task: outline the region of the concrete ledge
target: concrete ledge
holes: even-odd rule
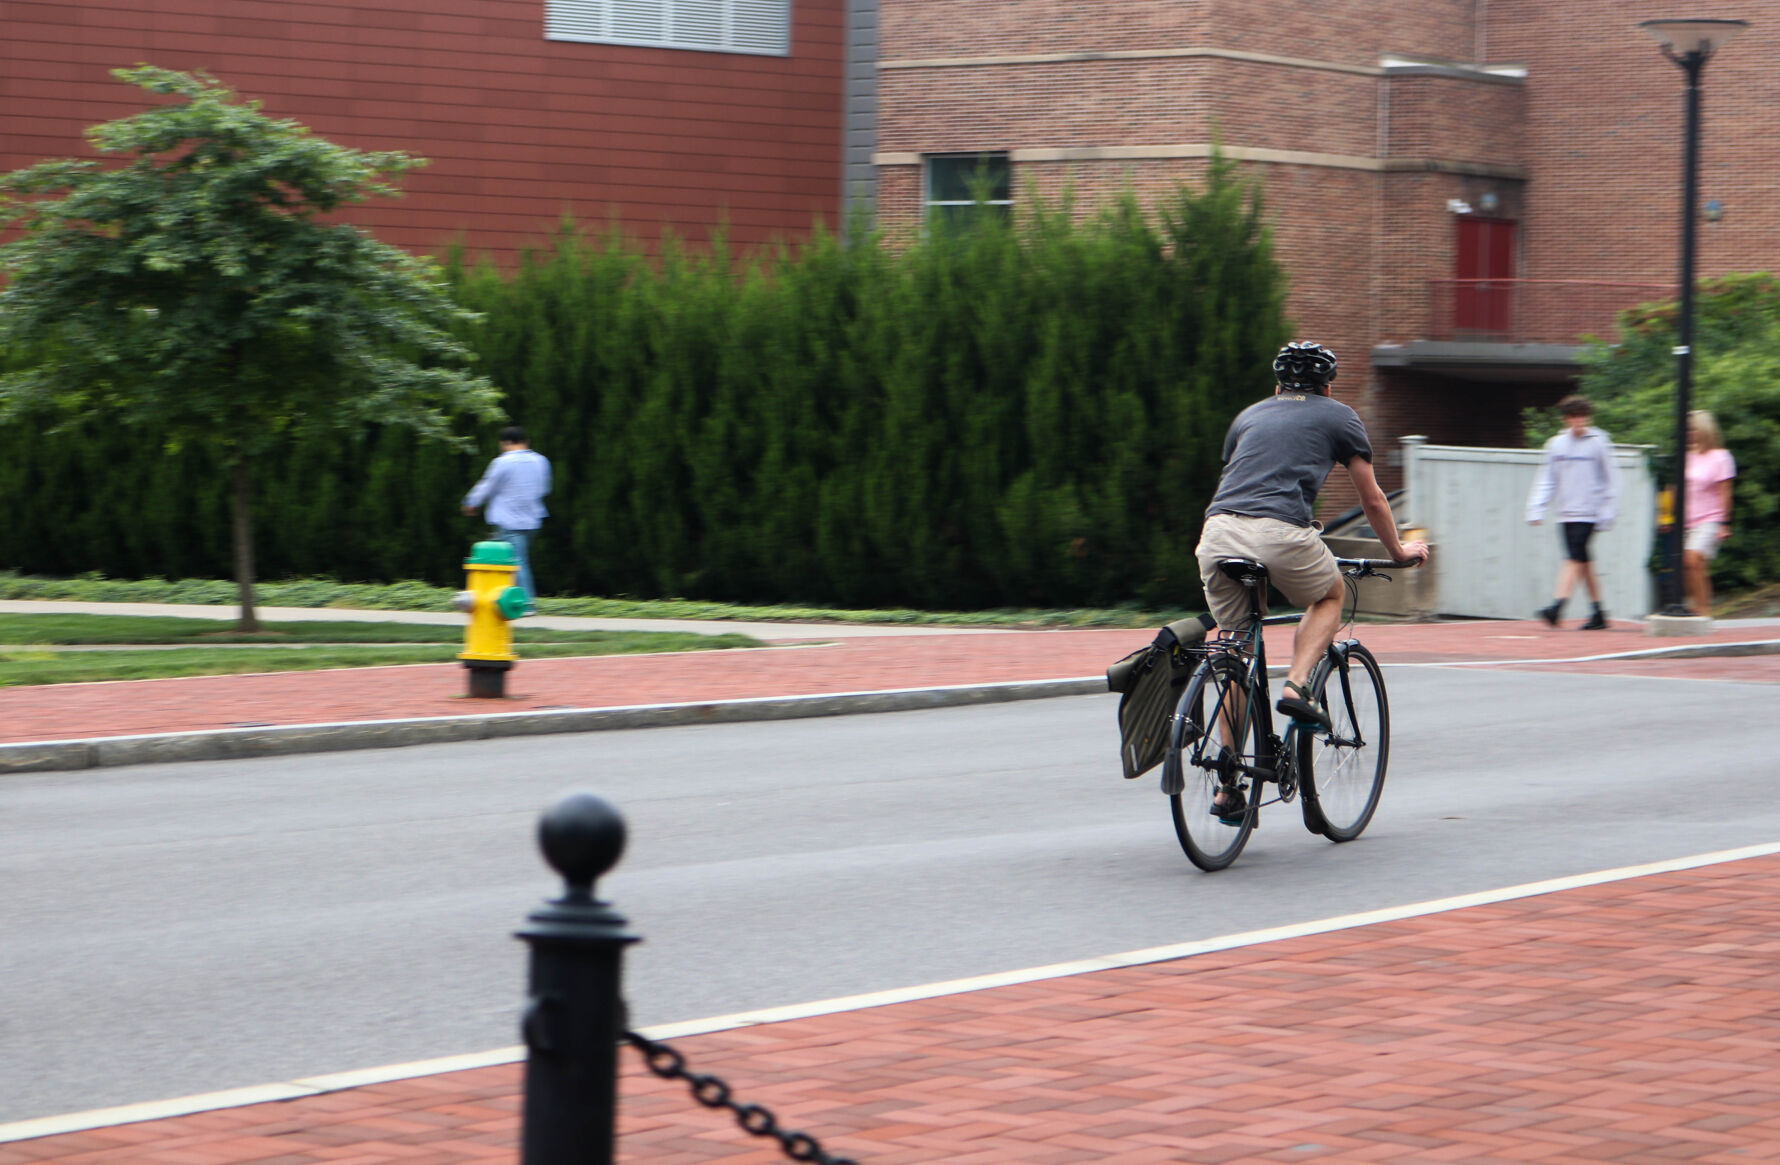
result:
[[[1646,635],[1658,637],[1689,637],[1712,634],[1715,629],[1714,621],[1708,616],[1678,616],[1653,613],[1645,617]]]
[[[1104,676],[1083,678],[675,704],[486,714],[464,716],[233,729],[10,744],[0,744],[0,775],[143,764],[242,759],[334,751],[398,747],[519,736],[817,717],[974,705],[1107,692]]]

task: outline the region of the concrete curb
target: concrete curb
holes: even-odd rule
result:
[[[1107,692],[1104,676],[1083,678],[605,708],[557,710],[395,720],[347,722],[4,744],[0,746],[0,774],[75,770],[136,764],[225,760],[491,739],[504,737],[789,719],[938,708],[1101,693]]]
[[[0,744],[0,774],[66,771],[137,764],[225,760],[395,747],[521,736],[805,718],[952,707],[1106,693],[1104,676],[703,702],[211,730],[162,734]],[[1780,654],[1780,639],[1722,644],[1682,645],[1562,659],[1480,660],[1390,664],[1411,667],[1487,667],[1632,659],[1726,657]],[[1272,666],[1269,674],[1284,674],[1284,666]]]

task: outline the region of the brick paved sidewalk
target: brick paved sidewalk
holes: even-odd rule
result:
[[[863,1165],[1062,1165],[1076,1161],[1161,1162],[1738,1162],[1780,1159],[1780,857],[1767,855],[1178,959],[678,1038],[693,1067],[728,1077],[744,1101],[759,1102]],[[509,1065],[391,1082],[298,1099],[0,1145],[0,1165],[53,1161],[70,1165],[367,1165],[515,1159],[520,1067]],[[621,1112],[622,1159],[652,1165],[766,1165],[780,1158],[672,1085],[649,1077],[626,1051]]]
[[[461,667],[437,665],[26,687],[0,690],[0,742],[80,739],[258,726],[451,716],[567,708],[598,708],[1089,677],[1150,639],[1149,630],[1086,630],[860,638],[822,644],[757,650],[521,661],[508,682],[508,700],[468,700]],[[1554,631],[1537,622],[1474,621],[1454,623],[1362,625],[1358,633],[1386,663],[1446,663],[1485,660],[1566,660],[1585,656],[1780,638],[1775,628],[1729,629],[1696,640],[1645,637],[1639,624],[1621,621],[1605,632]],[[1741,678],[1780,679],[1780,655],[1750,662],[1710,661]],[[1268,650],[1275,661],[1286,659],[1292,628],[1271,629]]]

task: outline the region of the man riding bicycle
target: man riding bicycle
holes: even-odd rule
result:
[[[1246,408],[1232,423],[1223,450],[1224,470],[1206,517],[1196,554],[1210,610],[1225,636],[1245,629],[1250,608],[1246,588],[1219,568],[1220,559],[1241,558],[1262,562],[1274,587],[1305,613],[1295,632],[1292,660],[1277,709],[1284,715],[1328,729],[1330,718],[1305,685],[1312,669],[1329,649],[1340,624],[1345,587],[1334,557],[1321,538],[1321,525],[1311,519],[1313,502],[1335,464],[1348,469],[1363,511],[1390,558],[1424,562],[1430,550],[1422,541],[1401,542],[1389,503],[1375,478],[1369,436],[1356,411],[1328,396],[1338,368],[1335,353],[1312,342],[1293,342],[1282,348],[1273,364],[1277,385],[1274,395]]]

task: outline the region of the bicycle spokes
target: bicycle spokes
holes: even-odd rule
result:
[[[1256,722],[1256,702],[1246,695],[1247,672],[1237,660],[1225,657],[1205,662],[1189,683],[1177,711],[1182,733],[1167,758],[1162,787],[1169,794],[1177,836],[1190,859],[1204,870],[1222,869],[1237,857],[1253,827],[1261,777],[1256,746],[1262,735]]]
[[[1297,755],[1305,796],[1304,818],[1308,827],[1335,841],[1351,841],[1365,829],[1377,806],[1388,763],[1389,723],[1383,676],[1376,662],[1364,648],[1354,643],[1339,654],[1332,653],[1319,665],[1311,680],[1316,695],[1330,713],[1330,729],[1300,737]]]
[[[1359,748],[1365,745],[1363,728],[1365,717],[1356,710],[1354,686],[1351,666],[1345,658],[1341,661],[1338,671],[1340,678],[1345,716],[1344,724],[1352,729],[1353,735],[1352,739],[1335,738],[1333,723],[1331,731],[1332,743],[1338,746]]]

